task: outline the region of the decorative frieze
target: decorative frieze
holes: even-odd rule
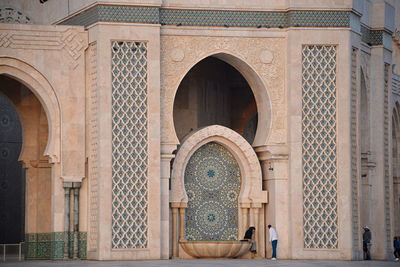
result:
[[[390,121],[389,112],[389,76],[390,64],[385,63],[384,66],[384,104],[383,102],[384,114],[383,123],[384,127],[383,132],[384,130],[384,203],[385,225],[385,242],[386,252],[388,256],[392,254],[392,246],[391,225],[390,198],[391,194],[390,189],[389,164],[389,154],[390,156],[389,147],[389,130],[389,125]]]
[[[96,55],[97,43],[91,43],[88,48],[87,53],[87,66],[88,72],[87,83],[90,97],[89,110],[89,130],[90,128],[89,137],[90,142],[89,163],[89,210],[89,251],[97,251],[98,223],[98,208],[99,210],[98,201],[99,201],[98,194],[98,167],[99,157],[98,153],[99,145],[99,134],[98,126],[99,122],[98,113],[98,104],[97,81],[97,59]]]
[[[112,249],[123,249],[146,248],[148,244],[148,125],[147,100],[148,89],[147,78],[147,44],[143,42],[113,41],[111,45],[112,61]]]
[[[83,55],[87,45],[86,34],[74,28],[68,28],[63,31],[43,31],[21,30],[0,29],[0,47],[16,49],[52,50],[63,50],[70,56],[72,68],[76,68],[78,64],[78,59]]]
[[[276,28],[297,27],[350,27],[350,16],[353,11],[309,10],[271,11],[241,11],[219,10],[178,9],[172,9],[151,7],[108,5],[103,5],[99,4],[72,17],[60,23],[66,25],[77,25],[88,26],[99,21],[110,22],[145,23],[167,25],[190,26],[209,26],[232,27],[264,27],[268,28],[272,27]]]
[[[336,125],[336,46],[307,45],[302,48],[302,149],[303,171],[303,208],[304,238],[304,248],[334,249],[338,247],[338,225],[337,202],[337,184]]]
[[[358,67],[357,63],[358,53],[358,48],[352,48],[351,59],[351,123],[350,127],[351,151],[351,172],[352,194],[352,213],[353,249],[358,250],[360,249],[360,236],[359,197],[359,185],[358,181],[359,177],[358,166],[358,144],[357,140],[358,134],[358,126],[357,122],[358,112],[358,108],[357,101],[358,103],[357,75],[357,71]]]

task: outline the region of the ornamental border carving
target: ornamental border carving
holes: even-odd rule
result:
[[[0,24],[0,47],[16,49],[50,50],[63,50],[70,58],[70,65],[74,70],[79,64],[78,58],[83,57],[85,49],[88,45],[87,37],[87,33],[80,31],[75,27],[68,27],[58,26],[66,29],[63,31],[32,31],[29,29],[24,30],[19,24],[18,29],[11,27],[5,27]]]

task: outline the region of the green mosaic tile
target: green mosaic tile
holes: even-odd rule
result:
[[[260,11],[237,11],[215,10],[168,9],[149,7],[125,6],[97,5],[92,8],[77,15],[61,23],[65,25],[79,25],[88,26],[98,21],[117,22],[140,23],[146,23],[166,25],[201,26],[250,27],[294,27],[298,26],[305,27],[350,27],[350,17],[351,11],[296,11],[282,12]]]
[[[72,256],[73,252],[73,233],[57,232],[51,233],[25,234],[25,243],[24,248],[25,254],[25,258],[30,260],[39,259],[50,259],[55,260],[60,259],[64,259],[64,251],[65,235],[67,234],[71,241],[69,249],[69,255]],[[87,243],[87,232],[79,232],[81,233],[76,233],[78,241],[78,257],[82,259],[86,259]]]
[[[79,242],[78,247],[79,249],[78,254],[80,259],[86,259],[87,257],[87,233],[85,232],[81,232],[79,233],[78,242]]]
[[[371,46],[380,45],[384,44],[383,43],[383,38],[384,30],[378,30],[370,29],[362,25],[361,28],[361,37],[362,41],[366,43]]]

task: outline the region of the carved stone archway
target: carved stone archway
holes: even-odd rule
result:
[[[0,57],[0,74],[8,76],[20,82],[30,89],[40,101],[46,113],[49,127],[49,133],[48,142],[45,150],[44,155],[49,157],[51,163],[60,162],[60,109],[59,102],[53,88],[44,76],[32,66],[18,59],[7,57]]]
[[[242,236],[246,228],[253,224],[258,230],[259,224],[259,213],[263,203],[267,203],[268,199],[268,192],[262,190],[262,175],[260,163],[254,150],[248,142],[240,135],[234,131],[226,127],[218,125],[213,125],[198,130],[184,139],[174,161],[172,171],[171,180],[170,203],[172,208],[173,220],[173,256],[177,258],[179,249],[178,244],[178,240],[184,240],[184,216],[188,201],[184,183],[184,173],[187,165],[191,157],[199,148],[208,143],[213,142],[223,146],[233,155],[239,166],[241,174],[241,179],[240,193],[238,198],[239,206],[239,236]],[[261,232],[260,230],[256,236],[256,241],[262,240]],[[178,223],[178,209],[180,214],[179,227],[177,227]],[[179,231],[179,239],[177,237]]]
[[[242,177],[241,186],[241,191],[239,197],[239,204],[266,203],[266,191],[262,191],[262,175],[259,161],[255,152],[249,143],[240,135],[234,131],[226,127],[217,125],[213,125],[201,129],[188,136],[184,141],[177,154],[173,164],[171,179],[171,183],[170,202],[177,203],[187,203],[188,200],[184,186],[184,174],[186,166],[190,158],[196,150],[205,144],[211,142],[217,143],[225,147],[234,156],[240,167]]]
[[[258,112],[258,127],[254,141],[252,145],[256,147],[268,144],[282,144],[286,139],[286,111],[281,108],[286,102],[284,86],[284,53],[281,48],[283,43],[281,38],[244,38],[222,37],[182,36],[162,36],[161,59],[161,100],[161,128],[162,150],[169,153],[178,145],[179,141],[175,132],[173,117],[173,109],[175,96],[181,82],[189,71],[200,61],[210,56],[215,57],[233,66],[246,80],[250,87],[254,96]],[[248,49],[249,45],[253,49]]]

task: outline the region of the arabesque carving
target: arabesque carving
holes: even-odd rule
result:
[[[258,108],[260,113],[260,107],[271,106],[269,117],[273,121],[268,123],[272,129],[263,129],[263,131],[269,131],[268,138],[264,138],[263,143],[284,143],[286,140],[286,131],[278,128],[282,128],[282,123],[286,126],[286,94],[284,86],[285,72],[284,73],[285,51],[282,47],[284,47],[285,43],[283,38],[250,38],[226,37],[182,36],[161,36],[161,88],[162,110],[161,114],[162,128],[162,142],[165,144],[178,144],[179,142],[176,137],[173,122],[173,104],[175,95],[181,81],[191,68],[200,61],[206,57],[213,55],[222,54],[231,55],[249,66],[252,73],[244,69],[240,69],[240,66],[235,66],[244,77],[248,76],[248,81],[251,87],[251,80],[254,75],[259,76],[263,84],[262,88],[252,88],[255,95]],[[260,54],[267,49],[274,56],[269,64],[264,63],[260,58]],[[183,51],[184,57],[180,62],[176,61],[174,48],[180,47]],[[263,96],[268,95],[264,98],[256,96]]]

